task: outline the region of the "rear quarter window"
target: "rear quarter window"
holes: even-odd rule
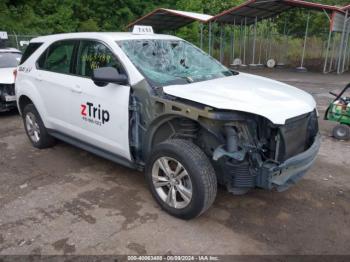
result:
[[[48,49],[41,55],[37,62],[38,69],[59,73],[68,74],[72,71],[71,70],[72,64],[74,60],[73,59],[74,48],[77,42],[78,41],[72,40],[63,40],[54,43],[50,45]]]
[[[23,64],[42,44],[43,43],[30,43],[26,49],[21,59],[20,64]]]

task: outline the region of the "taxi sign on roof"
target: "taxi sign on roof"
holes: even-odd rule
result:
[[[133,34],[154,34],[152,26],[145,26],[139,25],[135,25],[133,29]]]
[[[3,31],[0,31],[0,39],[8,39],[8,37],[7,32]]]

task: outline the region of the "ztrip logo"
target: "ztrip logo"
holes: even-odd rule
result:
[[[96,105],[95,107],[94,104],[90,102],[86,102],[85,104],[81,104],[81,114],[84,121],[101,126],[110,121],[110,115],[108,110],[106,110],[102,109],[100,104]]]

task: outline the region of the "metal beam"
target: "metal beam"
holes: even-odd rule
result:
[[[209,26],[209,37],[207,38],[209,38],[208,42],[209,40],[208,47],[208,51],[209,55],[211,55],[212,47],[211,49],[212,45],[212,24],[210,21]]]
[[[304,61],[306,49],[308,34],[309,28],[310,16],[310,12],[309,10],[308,14],[305,33],[304,40],[304,42],[302,54],[301,63],[300,67],[299,67],[296,69],[300,71],[304,71],[307,69],[304,66]]]
[[[341,74],[342,73],[340,69],[342,60],[342,55],[343,53],[346,30],[347,21],[348,13],[349,12],[347,9],[345,16],[343,26],[342,34],[339,48],[338,57],[337,74]]]

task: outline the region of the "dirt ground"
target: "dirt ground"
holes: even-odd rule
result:
[[[0,117],[0,254],[177,254],[350,254],[350,142],[337,141],[329,137],[333,124],[320,120],[322,139],[322,145],[317,162],[305,178],[287,192],[280,193],[255,190],[244,196],[234,196],[220,189],[213,207],[201,217],[190,221],[184,221],[173,218],[160,210],[147,189],[143,174],[123,167],[61,142],[54,148],[41,151],[33,148],[25,135],[20,116],[15,113],[2,113]],[[319,112],[322,116],[331,97],[327,91],[343,87],[350,79],[350,74],[340,76],[278,71],[254,71],[252,72],[283,81],[303,89],[310,93],[317,99]]]

